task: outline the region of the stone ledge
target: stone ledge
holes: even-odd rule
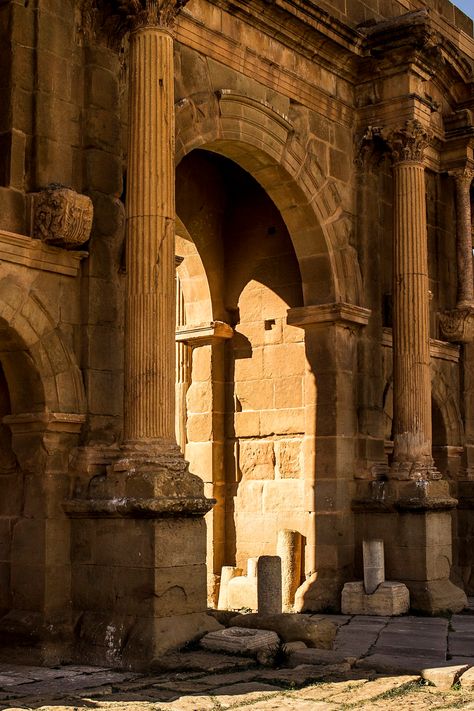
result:
[[[192,345],[204,345],[211,342],[215,339],[220,340],[224,340],[231,339],[234,334],[233,328],[224,322],[218,321],[214,321],[208,324],[205,324],[192,327],[190,326],[185,326],[176,330],[176,341]]]
[[[67,251],[57,247],[44,245],[41,241],[27,236],[0,230],[0,261],[8,262],[21,265],[42,271],[46,271],[71,277],[75,277],[79,274],[81,261],[89,255],[87,251]]]
[[[288,309],[287,321],[288,325],[303,327],[316,324],[331,323],[340,323],[349,327],[360,326],[367,326],[372,310],[359,306],[342,302],[329,304],[313,305]]]
[[[158,518],[178,516],[201,516],[207,513],[217,501],[210,499],[194,497],[161,497],[144,499],[123,497],[110,499],[71,499],[63,504],[63,509],[70,518]]]
[[[450,497],[408,497],[397,499],[392,499],[384,500],[368,497],[362,498],[354,499],[351,504],[352,511],[358,513],[370,512],[381,513],[410,512],[423,512],[450,510],[458,507],[458,500]],[[465,508],[470,508],[470,506],[465,506]]]
[[[13,433],[17,434],[25,432],[29,433],[33,431],[63,432],[78,433],[86,419],[85,414],[69,413],[61,413],[43,412],[25,413],[4,416],[1,423],[9,426]]]

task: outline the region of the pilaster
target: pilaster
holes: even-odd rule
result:
[[[303,442],[306,510],[309,518],[305,564],[306,580],[297,593],[298,608],[303,610],[339,609],[340,593],[343,583],[353,576],[354,546],[354,531],[351,503],[354,493],[354,472],[356,460],[357,432],[357,345],[360,329],[367,325],[371,311],[362,307],[343,303],[336,303],[289,309],[287,323],[304,329],[307,364],[305,379],[305,437]]]
[[[224,446],[225,442],[225,352],[226,344],[233,336],[234,331],[230,325],[220,321],[213,322],[195,327],[184,325],[176,331],[177,345],[188,349],[191,361],[190,384],[184,406],[186,410],[184,414],[187,444],[185,450],[185,454],[190,463],[191,470],[203,478],[206,494],[217,502],[206,517],[207,535],[208,601],[217,606],[221,569],[226,563],[226,513],[228,496],[224,462],[225,458]]]

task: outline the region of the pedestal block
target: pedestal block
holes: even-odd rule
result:
[[[386,581],[380,584],[376,590],[370,594],[365,593],[364,584],[362,581],[358,581],[345,584],[342,592],[341,609],[342,614],[356,615],[394,616],[408,613],[410,606],[410,597],[408,588],[403,583]]]
[[[430,614],[437,614],[448,611],[457,612],[463,609],[467,603],[465,593],[450,581],[452,561],[451,516],[457,501],[450,496],[448,482],[439,480],[434,481],[412,482],[391,480],[386,482],[377,482],[377,488],[368,483],[360,483],[357,497],[353,502],[353,509],[356,513],[356,537],[360,546],[364,538],[379,538],[384,541],[386,578],[402,582],[409,588],[412,610]]]

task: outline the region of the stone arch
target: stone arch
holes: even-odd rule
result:
[[[194,149],[201,148],[218,153],[234,161],[255,178],[269,195],[280,212],[290,234],[300,268],[305,305],[336,302],[362,304],[362,281],[356,251],[349,243],[351,221],[342,206],[342,201],[334,181],[325,176],[310,143],[304,147],[298,140],[289,119],[265,102],[228,90],[224,89],[212,94],[191,96],[178,102],[176,106],[176,163]]]
[[[37,294],[26,290],[11,277],[6,277],[0,280],[0,340],[1,359],[10,389],[12,415],[43,410],[55,412],[84,414],[85,410],[85,396],[81,373],[72,350],[65,340],[50,313]]]
[[[431,370],[432,378],[432,398],[437,407],[442,418],[447,437],[446,445],[456,447],[462,446],[463,440],[463,429],[462,420],[457,401],[452,389],[440,372],[433,365]]]

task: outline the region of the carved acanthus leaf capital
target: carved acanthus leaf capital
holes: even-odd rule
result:
[[[442,335],[448,341],[456,343],[467,343],[474,340],[474,306],[465,306],[467,307],[455,309],[438,314]]]
[[[81,25],[80,29],[89,42],[92,38],[104,40],[107,45],[117,49],[126,33],[145,27],[159,27],[170,30],[179,12],[189,0],[81,0],[80,8],[81,12]]]
[[[142,27],[155,26],[166,28],[171,28],[177,15],[189,0],[109,0],[108,4],[114,7],[116,13],[123,17],[128,28],[133,31]]]
[[[394,165],[404,162],[409,162],[422,163],[425,149],[431,143],[433,136],[432,132],[426,128],[417,120],[408,120],[403,127],[394,129],[384,135],[385,142],[391,153],[391,158]]]
[[[457,186],[461,188],[470,189],[471,184],[474,178],[474,168],[467,166],[456,168],[447,172],[455,181]]]

